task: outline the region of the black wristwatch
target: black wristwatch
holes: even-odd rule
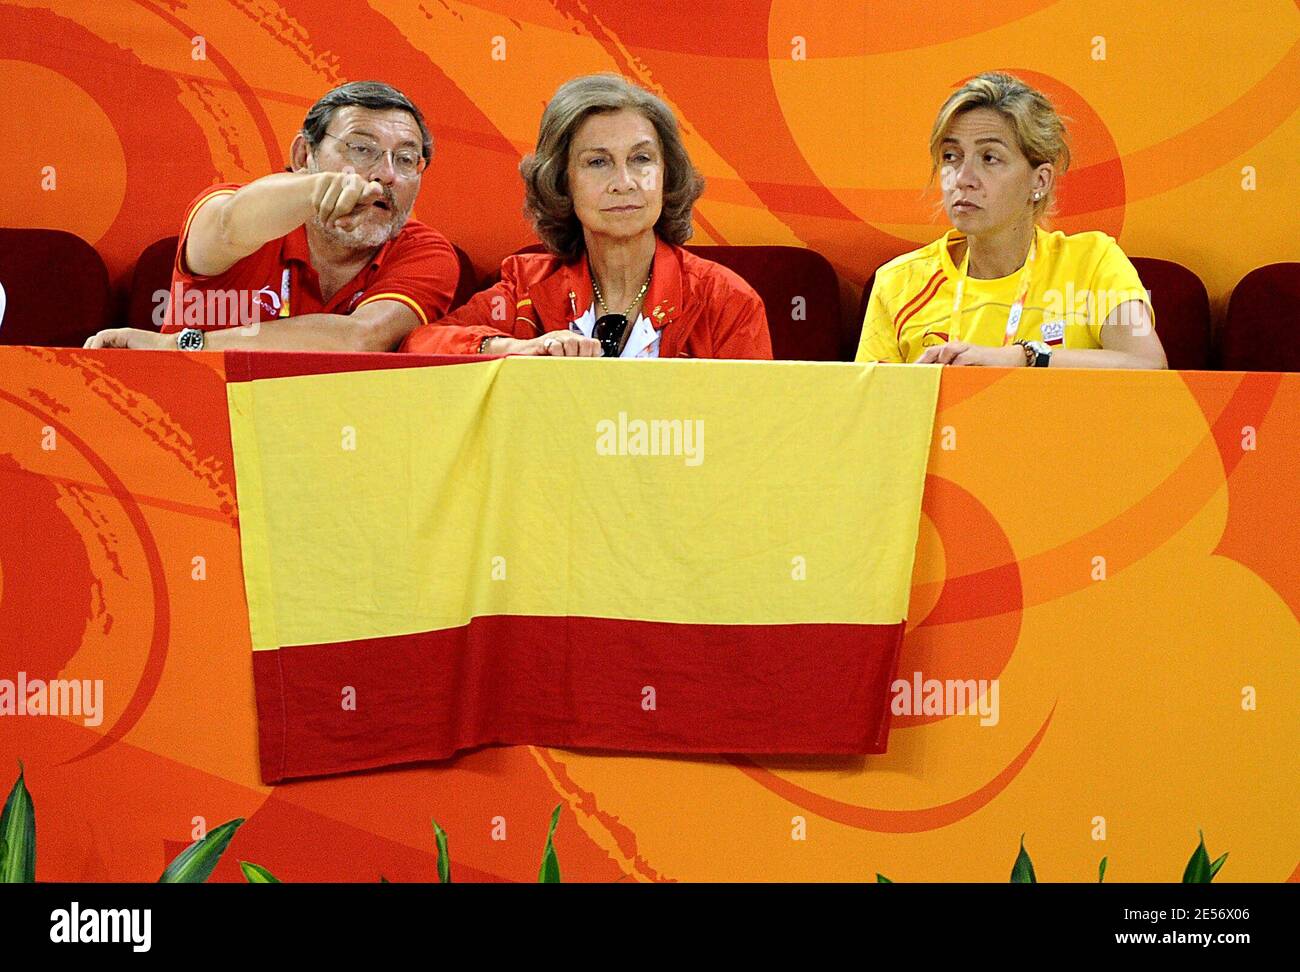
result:
[[[1052,350],[1048,345],[1038,341],[1031,341],[1019,340],[1013,343],[1024,347],[1027,367],[1049,367]]]
[[[204,346],[204,332],[196,328],[185,328],[178,333],[177,340],[177,346],[180,351],[202,351]]]

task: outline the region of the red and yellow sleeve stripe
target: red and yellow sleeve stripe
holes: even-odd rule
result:
[[[415,313],[423,325],[429,324],[428,318],[418,301],[405,294],[390,291],[369,295],[357,305],[357,309],[370,303],[382,300],[393,300],[405,304]]]
[[[191,207],[184,222],[174,264],[174,271],[184,274],[190,273],[187,269],[181,265],[181,258],[194,219],[201,208],[214,198],[227,195],[232,195],[238,190],[228,187],[216,188],[199,198]]]

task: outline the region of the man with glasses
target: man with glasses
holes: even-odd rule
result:
[[[161,332],[128,328],[103,330],[86,341],[85,347],[393,351],[412,328],[438,320],[449,309],[460,271],[454,249],[441,234],[408,218],[432,150],[432,140],[419,110],[400,91],[380,82],[353,82],[332,90],[312,107],[292,144],[290,169],[244,185],[216,185],[206,190],[189,206],[181,233],[165,315],[160,313]]]

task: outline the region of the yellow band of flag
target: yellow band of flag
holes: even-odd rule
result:
[[[881,365],[720,361],[642,362],[508,358],[469,364],[261,379],[227,385],[253,649],[352,641],[452,628],[487,615],[564,616],[707,624],[897,623],[905,619],[940,368]]]

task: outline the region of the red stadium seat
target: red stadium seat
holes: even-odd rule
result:
[[[806,248],[777,245],[732,246],[730,245],[686,245],[691,252],[727,267],[747,281],[764,301],[775,359],[782,360],[806,360],[829,361],[849,360],[856,347],[856,335],[846,335],[841,327],[838,279],[831,264],[817,252]],[[501,278],[498,270],[483,277],[480,290],[493,285]],[[514,252],[519,253],[545,252],[542,244],[530,244]],[[851,343],[848,360],[842,357],[847,343]],[[795,298],[804,298],[801,304],[795,304]]]
[[[165,296],[161,302],[161,306],[154,304],[154,294],[160,291],[165,294],[170,288],[173,263],[178,243],[178,236],[172,236],[157,241],[146,248],[139,258],[133,271],[128,300],[127,324],[132,327],[155,330],[160,328],[167,301]]]
[[[1223,327],[1219,335],[1217,353],[1219,366],[1225,370],[1250,371],[1300,372],[1300,262],[1270,264],[1251,271],[1234,287]]]
[[[862,326],[864,322],[871,292],[875,281],[875,275],[874,270],[864,284],[855,318],[850,329],[851,333],[851,344],[848,357],[844,360],[853,360],[856,356],[858,346],[860,342]]]
[[[808,248],[778,245],[733,246],[727,245],[687,245],[688,250],[731,269],[749,283],[763,300],[768,320],[774,359],[782,360],[840,361],[845,337],[842,333],[838,279],[832,265],[819,253]]]
[[[4,287],[7,305],[0,326],[0,344],[80,347],[87,338],[111,323],[111,297],[107,271],[101,258],[91,245],[67,231],[45,229],[0,229],[0,283]]]
[[[479,289],[477,275],[468,254],[459,246],[452,244],[457,256],[459,268],[459,277],[457,286],[450,309],[454,310],[466,302]]]
[[[476,292],[488,289],[498,283],[501,277],[500,266],[497,265],[479,280]],[[517,254],[546,252],[544,246],[538,242],[521,247],[514,251],[512,255]]]
[[[1210,367],[1211,337],[1211,322],[1208,296],[1204,285],[1196,274],[1178,263],[1154,258],[1132,257],[1132,262],[1143,284],[1150,293],[1157,333],[1165,350],[1169,368],[1181,370],[1203,370]]]

